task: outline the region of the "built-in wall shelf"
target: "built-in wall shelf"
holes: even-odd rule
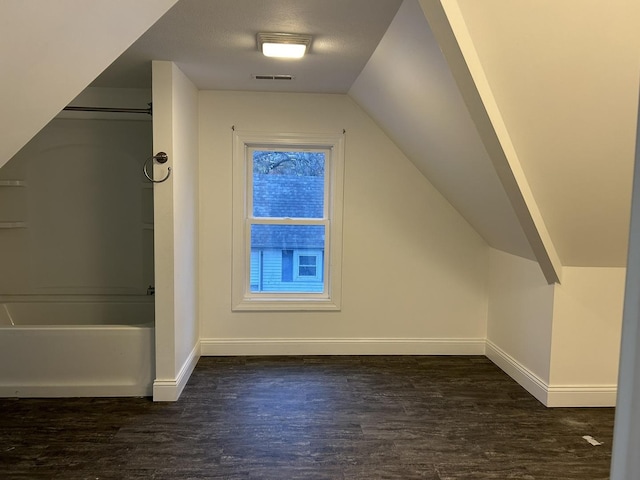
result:
[[[0,229],[10,229],[23,228],[27,228],[27,222],[0,222]]]
[[[26,187],[26,182],[22,180],[0,180],[0,187]]]

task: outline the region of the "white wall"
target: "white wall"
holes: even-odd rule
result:
[[[199,357],[199,340],[197,303],[198,287],[198,204],[198,93],[196,88],[172,62],[153,62],[153,95],[154,113],[153,134],[154,152],[165,151],[170,159],[165,165],[155,165],[153,178],[163,178],[170,166],[172,174],[167,181],[154,185],[155,225],[156,316],[156,379],[154,383],[154,400],[177,400]]]
[[[562,405],[568,402],[575,406],[582,404],[592,405],[614,406],[618,369],[625,276],[626,268],[563,267],[563,283],[555,286],[551,361],[549,406]]]
[[[486,324],[486,297],[485,284],[488,250],[486,244],[389,139],[349,97],[340,95],[289,94],[200,91],[200,311],[203,354],[294,353],[483,353]],[[289,133],[336,133],[346,129],[344,197],[343,275],[342,308],[341,312],[231,312],[231,232],[232,126],[241,131]]]
[[[199,339],[199,326],[197,314],[198,290],[198,161],[198,91],[186,76],[174,65],[173,70],[174,91],[173,100],[173,157],[174,212],[175,278],[174,292],[176,301],[175,310],[175,330],[177,351],[175,367],[178,372],[189,358]]]
[[[98,115],[68,113],[53,120],[42,130],[0,170],[0,263],[2,267],[0,278],[0,294],[145,294],[147,286],[153,282],[152,233],[153,211],[152,192],[143,180],[142,165],[151,152],[151,117],[116,117],[112,114]],[[122,107],[150,102],[150,91],[131,91],[123,89],[128,102],[117,104]],[[96,89],[91,98],[107,106],[112,93]]]
[[[487,340],[487,356],[543,403],[546,401],[546,392],[549,381],[554,290],[552,285],[548,285],[538,264],[533,261],[493,249],[490,250],[489,297]]]
[[[563,267],[563,284],[548,285],[537,263],[493,249],[490,258],[489,303],[487,338],[487,356],[543,403],[547,406],[611,406],[615,403],[625,270],[620,268]]]

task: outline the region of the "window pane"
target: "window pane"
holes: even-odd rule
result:
[[[255,150],[253,154],[253,217],[304,218],[324,218],[324,196],[325,154],[321,152],[290,152]]]
[[[322,261],[317,261],[324,251],[325,231],[325,226],[289,225],[251,225],[251,258],[256,260],[251,262],[250,287],[252,293],[265,292],[320,293],[324,291],[324,284],[322,272],[323,265]],[[293,275],[292,252],[314,250],[319,255],[299,255],[298,275]]]

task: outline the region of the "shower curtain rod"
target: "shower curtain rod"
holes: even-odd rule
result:
[[[100,107],[92,107],[70,106],[65,107],[62,109],[68,111],[89,112],[95,112],[118,113],[130,113],[145,114],[152,115],[152,106],[150,103],[148,108],[122,108]]]

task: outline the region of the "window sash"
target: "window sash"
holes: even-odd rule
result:
[[[327,220],[299,219],[283,219],[262,218],[258,219],[246,219],[245,224],[245,252],[247,252],[247,260],[245,266],[245,285],[244,289],[246,299],[272,298],[276,301],[278,296],[283,298],[292,296],[296,298],[303,298],[308,297],[314,299],[324,299],[329,298],[329,294],[331,274],[328,269],[330,268],[330,257],[331,253],[328,247],[331,243],[331,222]],[[325,237],[323,246],[324,252],[322,264],[323,279],[323,291],[319,293],[313,292],[304,292],[300,293],[290,292],[257,292],[251,290],[251,253],[252,249],[251,238],[251,225],[315,225],[324,226]],[[297,270],[297,259],[299,250],[294,250],[294,279],[298,279]]]
[[[331,149],[319,147],[313,148],[299,148],[295,146],[278,148],[271,145],[260,145],[246,148],[246,154],[245,158],[247,175],[246,176],[246,217],[253,219],[265,219],[278,220],[278,217],[264,217],[254,216],[254,206],[253,201],[254,197],[253,184],[253,157],[255,151],[259,151],[304,152],[320,152],[324,154],[324,178],[323,201],[323,213],[322,217],[303,218],[301,217],[284,217],[279,219],[293,219],[302,221],[307,220],[329,220],[329,215],[330,201],[332,196],[331,187],[331,174],[334,162]]]

